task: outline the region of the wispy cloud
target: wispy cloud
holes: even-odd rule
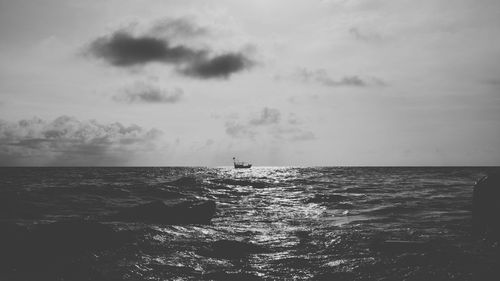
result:
[[[314,134],[310,131],[299,131],[292,134],[291,139],[293,141],[303,141],[312,140],[316,138]]]
[[[357,87],[380,86],[385,86],[386,84],[383,80],[374,77],[370,77],[362,78],[356,75],[348,76],[344,76],[336,79],[331,77],[326,70],[322,69],[312,70],[305,68],[299,68],[292,77],[302,82],[309,83],[315,83],[330,87]]]
[[[257,126],[260,125],[274,124],[279,123],[281,115],[280,111],[276,109],[265,107],[261,112],[259,117],[250,120],[250,124]]]
[[[112,97],[116,102],[133,103],[177,103],[182,99],[183,95],[183,90],[179,88],[175,88],[171,90],[166,90],[154,85],[143,82],[136,82],[136,83],[126,88],[120,93]]]
[[[316,138],[314,134],[311,131],[305,130],[298,126],[279,126],[270,131],[274,138],[282,140],[297,141],[303,141],[312,140]]]
[[[123,164],[132,158],[134,154],[150,150],[154,147],[156,141],[162,133],[155,129],[148,130],[136,125],[125,126],[120,123],[102,124],[94,120],[88,121],[81,121],[73,117],[61,116],[52,121],[36,118],[12,122],[0,121],[0,165],[112,165]]]
[[[253,139],[257,133],[256,131],[252,129],[252,127],[247,124],[242,124],[238,122],[234,121],[227,121],[225,125],[225,130],[228,135],[234,138],[248,138]]]
[[[362,41],[368,42],[381,41],[383,37],[379,34],[373,31],[369,31],[362,29],[358,27],[352,27],[347,31],[356,39]]]
[[[183,17],[181,18],[168,18],[156,21],[153,25],[148,31],[148,33],[159,36],[164,36],[170,38],[193,38],[202,36],[207,35],[210,33],[208,29],[204,27],[198,25],[193,22],[191,18]]]
[[[311,140],[315,138],[314,134],[310,131],[303,129],[300,124],[296,116],[294,116],[286,122],[282,122],[281,113],[278,109],[264,107],[257,116],[251,117],[247,122],[235,120],[228,120],[225,125],[226,133],[233,138],[254,139],[260,136],[265,135],[271,136],[272,138],[281,140],[300,141]]]
[[[498,79],[490,79],[482,80],[487,84],[493,85],[497,86],[500,85],[500,78],[496,78]]]
[[[254,63],[244,52],[224,52],[216,54],[206,47],[202,48],[194,48],[185,44],[172,43],[176,37],[201,35],[207,32],[205,29],[196,27],[191,24],[185,19],[159,22],[149,30],[138,35],[134,35],[131,31],[119,30],[109,35],[100,37],[94,40],[86,50],[89,54],[116,67],[128,67],[153,63],[160,63],[173,65],[178,73],[190,77],[203,79],[226,78],[233,74],[252,67]]]

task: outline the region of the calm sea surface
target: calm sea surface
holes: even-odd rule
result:
[[[132,241],[117,249],[92,253],[91,267],[102,278],[110,280],[308,280],[472,280],[476,271],[494,272],[499,263],[492,246],[472,238],[470,232],[473,185],[491,168],[369,168],[344,167],[306,168],[282,167],[257,167],[245,170],[236,170],[232,168],[0,168],[0,220],[5,223],[15,223],[26,227],[65,220],[92,220],[110,226],[116,231],[129,233],[134,237]],[[209,225],[170,225],[140,222],[122,222],[104,219],[120,210],[158,200],[171,204],[187,201],[194,202],[208,200],[216,201],[217,212]],[[16,276],[15,273],[4,273],[0,276]],[[231,249],[219,250],[225,245]]]

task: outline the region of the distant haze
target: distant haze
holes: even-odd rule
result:
[[[364,165],[500,165],[500,0],[428,0],[420,1],[398,0],[255,0],[249,1],[227,0],[132,1],[118,0],[85,1],[67,0],[0,0],[0,166],[75,166],[168,165],[231,166],[233,156],[258,166],[290,165],[295,166]]]

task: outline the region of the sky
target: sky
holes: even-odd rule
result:
[[[231,166],[233,156],[260,166],[446,166],[500,165],[500,1],[494,0],[227,0],[95,0],[0,0],[0,166]]]

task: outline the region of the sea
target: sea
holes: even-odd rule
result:
[[[474,236],[471,231],[473,186],[490,171],[500,172],[500,168],[472,167],[253,167],[249,169],[235,169],[231,167],[58,167],[22,168],[0,168],[0,245],[10,249],[1,253],[0,280],[427,280],[500,280],[500,253],[498,243]],[[212,219],[205,223],[172,223],[146,219],[126,220],[116,219],[115,213],[159,201],[168,206],[213,201],[216,207]],[[59,242],[33,238],[43,232],[37,229],[60,222],[73,222],[74,229],[82,229],[79,224],[105,227],[107,232],[128,237],[121,243],[104,242],[95,247],[92,243],[105,235],[97,235],[90,242],[78,232],[65,231],[64,237],[53,233],[67,248],[78,247],[75,251],[50,250]],[[183,216],[182,208],[173,208],[168,216]],[[150,214],[155,218],[163,214]]]

